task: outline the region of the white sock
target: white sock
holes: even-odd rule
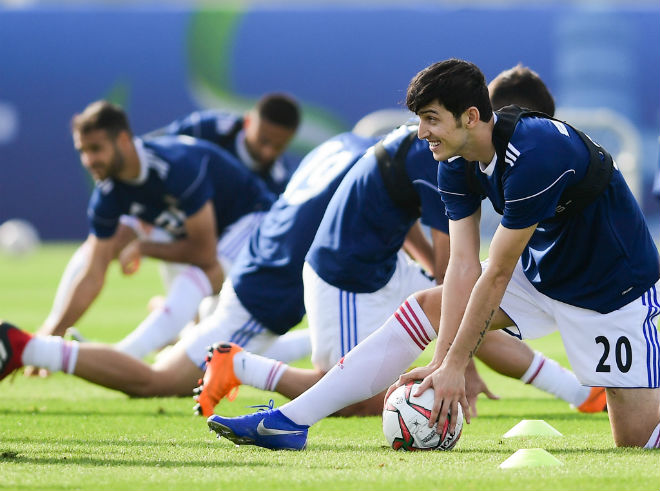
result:
[[[310,356],[311,352],[311,341],[309,329],[301,329],[288,332],[286,334],[279,336],[276,340],[263,354],[264,357],[275,359],[287,363],[301,359]]]
[[[175,340],[178,334],[195,315],[202,299],[212,293],[212,287],[205,273],[197,267],[191,266],[177,276],[171,286],[163,306],[155,310],[133,331],[116,345],[116,349],[139,359]]]
[[[73,373],[77,362],[79,347],[78,341],[68,341],[58,336],[34,336],[26,345],[22,355],[22,363],[26,366],[35,366],[40,368],[44,368],[52,372],[63,371],[69,374]]]
[[[524,382],[564,400],[577,407],[583,403],[589,395],[591,388],[580,384],[573,372],[562,367],[554,360],[547,358],[541,353],[535,351],[533,360],[526,372],[520,379]]]
[[[414,362],[428,344],[436,337],[436,333],[415,298],[411,296],[382,326],[354,348],[317,383],[298,397],[281,407],[281,412],[295,423],[310,426],[325,417],[351,404],[370,398],[387,388]]]
[[[69,297],[71,293],[74,281],[82,270],[87,266],[89,258],[89,248],[83,244],[74,253],[67,264],[59,282],[51,310],[43,325],[49,325],[53,324],[60,314],[66,301]]]
[[[648,441],[644,447],[649,449],[654,448],[660,448],[660,422],[655,428],[651,435],[651,436]]]
[[[233,362],[234,372],[236,376],[242,384],[247,385],[264,390],[274,391],[277,384],[284,373],[288,365],[280,361],[269,358],[244,351],[234,354]]]

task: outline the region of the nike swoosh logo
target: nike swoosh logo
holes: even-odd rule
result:
[[[296,430],[286,430],[274,429],[265,427],[264,423],[262,419],[259,423],[256,430],[258,435],[264,436],[285,435],[289,434],[293,435],[302,434],[304,431]]]

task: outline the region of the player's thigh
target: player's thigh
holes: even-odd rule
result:
[[[555,302],[554,313],[571,366],[583,385],[625,388],[660,388],[660,345],[656,323],[660,307],[657,300],[656,285],[639,298],[612,312],[604,314],[572,306],[559,302]]]
[[[209,347],[216,343],[223,342],[232,342],[253,353],[260,354],[264,352],[271,346],[278,336],[270,331],[247,311],[238,298],[229,280],[225,280],[221,291],[218,305],[210,316],[206,317],[194,328],[190,330],[178,344],[182,344],[189,358],[198,366],[203,366]]]
[[[312,361],[316,367],[327,371],[342,357],[354,347],[382,325],[396,310],[406,298],[417,291],[433,286],[433,280],[422,273],[421,268],[400,257],[394,275],[384,287],[372,293],[356,293],[340,289],[323,281],[307,263],[304,267],[303,274],[305,289],[305,302],[312,343]]]
[[[519,262],[516,266],[505,292],[498,311],[493,320],[491,329],[501,329],[520,339],[536,339],[557,331],[557,324],[551,313],[552,305],[548,298],[538,292],[526,278]],[[487,261],[483,261],[482,269],[486,267]]]

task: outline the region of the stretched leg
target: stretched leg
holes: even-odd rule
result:
[[[63,371],[108,388],[118,390],[135,397],[172,396],[190,394],[202,372],[187,356],[182,346],[175,346],[167,357],[153,367],[118,351],[109,346],[97,343],[79,343],[75,341],[67,341],[58,336],[34,337],[3,322],[0,326],[0,348],[11,354],[11,370],[27,365],[46,368],[51,371]]]
[[[192,266],[187,266],[173,281],[164,303],[151,312],[147,318],[133,331],[116,345],[116,349],[137,358],[142,358],[151,352],[159,349],[174,341],[181,330],[194,318],[200,303],[206,297],[212,294],[212,287],[205,273],[199,268]]]

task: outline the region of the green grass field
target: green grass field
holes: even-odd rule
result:
[[[251,447],[236,447],[226,440],[218,440],[208,432],[203,418],[192,416],[192,398],[133,399],[60,373],[46,379],[26,378],[19,374],[0,383],[0,489],[122,489],[329,490],[578,490],[658,490],[660,486],[660,452],[614,448],[606,414],[583,415],[536,389],[502,377],[481,367],[482,374],[501,401],[478,400],[479,416],[464,428],[463,436],[453,451],[405,453],[389,450],[382,434],[380,418],[325,419],[312,428],[306,452],[277,452]],[[34,331],[48,312],[58,279],[73,249],[72,245],[49,245],[27,258],[0,257],[0,317]],[[104,292],[77,327],[93,339],[111,342],[120,339],[145,316],[147,299],[162,291],[155,261],[145,261],[138,275],[124,279],[113,266]],[[544,448],[563,463],[559,466],[502,470],[498,465],[521,448]],[[565,435],[560,438],[541,437],[506,439],[501,436],[522,419],[543,419]],[[235,403],[221,403],[217,412],[233,416],[251,411],[246,406],[268,402],[269,394],[243,387]],[[558,338],[553,337],[532,344],[564,365],[567,361]],[[427,361],[431,354],[426,352],[420,363]],[[278,406],[286,399],[274,397]]]

